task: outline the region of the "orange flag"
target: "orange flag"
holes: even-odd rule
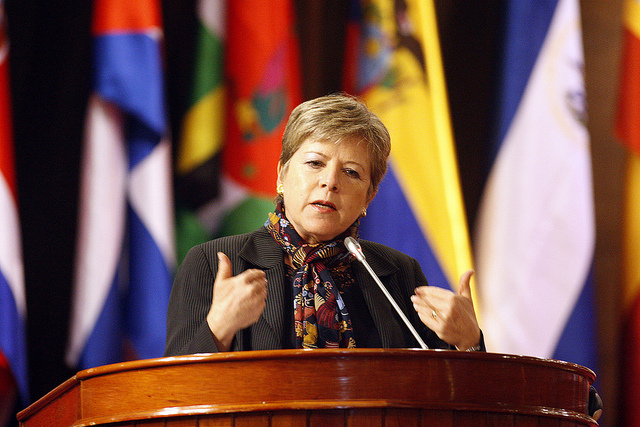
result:
[[[622,73],[620,83],[620,94],[616,130],[618,135],[629,150],[627,173],[624,230],[624,276],[623,291],[624,299],[622,322],[624,340],[622,368],[623,375],[621,399],[623,403],[621,416],[627,426],[640,425],[640,355],[640,265],[638,261],[640,257],[640,2],[636,1],[626,0],[624,18],[624,50],[622,62]]]

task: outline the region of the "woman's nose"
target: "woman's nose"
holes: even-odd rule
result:
[[[328,188],[333,191],[337,191],[339,186],[339,181],[338,183],[339,177],[338,172],[330,169],[331,168],[326,168],[324,172],[321,177],[321,181],[320,183],[322,188]]]

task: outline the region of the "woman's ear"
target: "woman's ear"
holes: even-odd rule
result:
[[[369,208],[368,207],[371,202],[375,197],[377,193],[377,191],[367,197],[366,205],[365,208]]]
[[[277,170],[277,184],[281,184],[281,177],[282,165],[280,161],[278,161]]]

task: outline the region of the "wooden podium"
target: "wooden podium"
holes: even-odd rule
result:
[[[579,365],[544,359],[491,353],[401,349],[387,350],[324,350],[284,350],[207,354],[144,360],[104,366],[82,371],[18,414],[21,426],[165,426],[456,426],[598,426],[587,414],[589,385],[596,379],[593,372]]]

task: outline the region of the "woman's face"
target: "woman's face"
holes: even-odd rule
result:
[[[286,216],[302,239],[308,243],[316,243],[331,240],[343,232],[357,219],[373,197],[369,195],[371,164],[366,143],[360,140],[345,140],[337,144],[330,142],[318,141],[310,138],[301,144],[288,163],[287,168],[281,173],[281,165],[278,166],[278,183],[283,185],[283,191]]]

